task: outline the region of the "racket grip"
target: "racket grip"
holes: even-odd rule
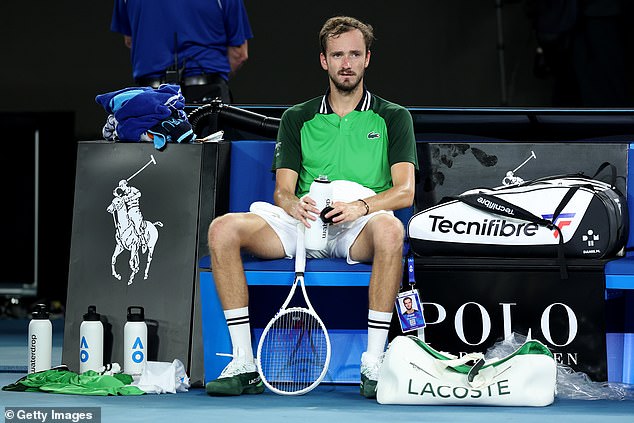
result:
[[[305,226],[301,222],[297,224],[297,239],[295,257],[295,273],[303,273],[305,269],[306,255],[305,245],[304,241],[305,231]]]

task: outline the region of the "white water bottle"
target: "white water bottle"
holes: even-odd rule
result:
[[[127,321],[124,327],[124,373],[131,375],[140,375],[142,372],[147,360],[147,326],[145,322],[143,307],[137,306],[129,306],[127,310]]]
[[[52,326],[46,306],[43,304],[37,304],[32,314],[32,319],[29,324],[28,331],[28,374],[45,370],[49,370],[51,367],[52,343]]]
[[[305,229],[305,249],[320,250],[326,248],[328,236],[328,224],[324,222],[318,214],[316,221],[309,220],[311,227]],[[321,211],[326,207],[330,206],[332,202],[332,186],[326,175],[321,175],[313,181],[309,190],[308,196],[316,202],[316,208]]]
[[[96,312],[96,306],[90,305],[86,314],[83,315],[83,320],[80,326],[80,363],[79,365],[80,373],[90,370],[97,371],[103,366],[103,344],[104,330],[100,314]]]

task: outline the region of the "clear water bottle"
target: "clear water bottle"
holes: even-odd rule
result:
[[[137,306],[129,306],[127,310],[127,321],[124,327],[124,373],[135,376],[141,374],[147,361],[147,326],[145,322],[143,307]]]
[[[32,319],[29,324],[28,329],[28,374],[50,369],[51,367],[52,343],[52,325],[49,319],[49,313],[45,304],[37,304],[32,314]]]
[[[83,315],[83,320],[80,326],[80,373],[90,370],[97,371],[103,366],[103,348],[104,330],[100,314],[96,312],[96,305],[90,305],[86,314]]]
[[[318,214],[317,220],[309,222],[311,227],[305,229],[305,248],[312,250],[320,250],[326,248],[328,237],[328,224],[322,220]],[[321,175],[313,181],[309,190],[308,196],[316,202],[316,208],[321,211],[332,204],[332,188],[331,183],[325,175]]]

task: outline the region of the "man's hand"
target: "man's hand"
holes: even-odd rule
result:
[[[248,43],[246,40],[242,45],[238,46],[227,46],[227,55],[231,69],[230,73],[230,77],[233,77],[235,74],[243,65],[248,59]]]
[[[332,210],[325,214],[324,217],[331,220],[332,224],[336,224],[353,221],[367,214],[367,211],[364,203],[358,200],[351,202],[334,202],[332,205]]]
[[[276,169],[276,186],[274,194],[274,200],[275,204],[282,208],[292,217],[301,222],[307,227],[311,227],[311,222],[315,222],[321,210],[317,209],[316,203],[312,198],[305,196],[301,199],[295,195],[295,188],[298,176],[297,172],[286,168]]]
[[[296,219],[300,221],[307,227],[311,227],[311,223],[316,221],[318,216],[321,212],[316,206],[316,202],[311,198],[305,195],[302,199],[298,199],[292,206],[289,214]]]

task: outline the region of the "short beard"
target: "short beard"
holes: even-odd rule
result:
[[[338,91],[342,94],[349,94],[355,91],[359,85],[363,78],[363,74],[354,83],[349,85],[338,82],[335,78],[331,77],[330,78],[330,79],[337,90]]]

